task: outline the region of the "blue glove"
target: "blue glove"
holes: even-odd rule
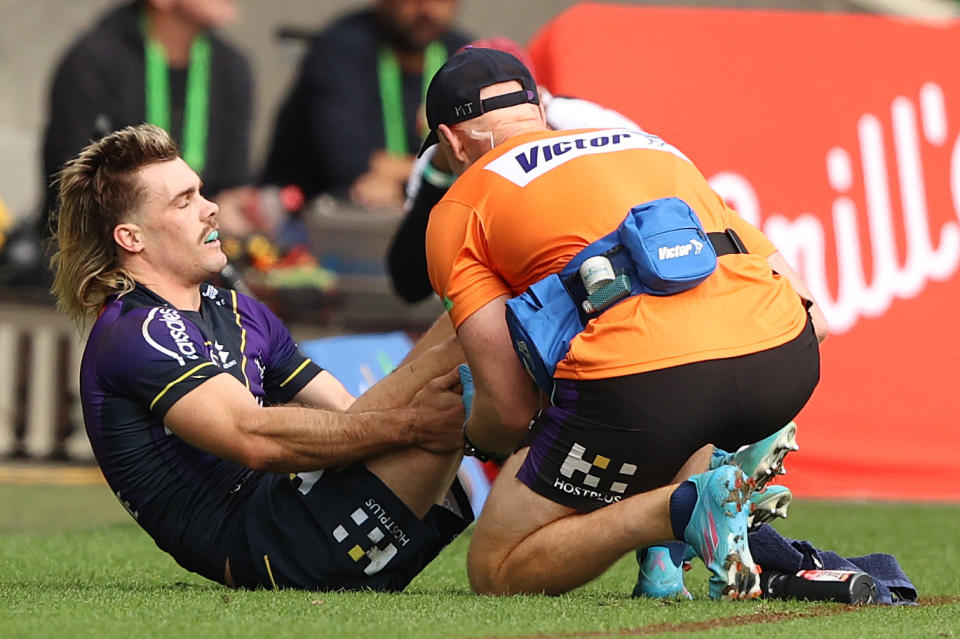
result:
[[[475,393],[475,389],[472,374],[467,364],[459,364],[458,369],[463,390],[462,397],[462,401],[464,406],[466,418],[469,419],[472,407],[472,403]]]

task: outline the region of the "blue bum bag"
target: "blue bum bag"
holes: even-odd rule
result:
[[[673,197],[656,200],[633,207],[616,230],[590,244],[573,257],[559,274],[552,274],[531,285],[524,293],[506,302],[506,318],[513,345],[525,368],[543,391],[551,392],[556,365],[565,357],[571,340],[583,330],[589,320],[626,298],[637,294],[672,295],[697,286],[715,270],[718,255],[747,252],[732,228],[720,233],[705,233],[695,212],[682,200]],[[578,271],[585,260],[598,255],[606,256],[616,276],[598,290],[588,293]]]

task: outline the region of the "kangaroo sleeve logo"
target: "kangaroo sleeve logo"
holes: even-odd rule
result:
[[[337,526],[332,533],[335,540],[345,548],[349,557],[356,563],[366,562],[363,572],[369,576],[379,572],[398,554],[398,546],[405,547],[411,540],[395,520],[389,516],[380,504],[371,498],[364,503],[365,508],[358,508],[351,514],[349,522]]]
[[[187,331],[187,327],[182,317],[176,309],[161,307],[156,307],[151,309],[141,327],[141,332],[146,343],[159,352],[177,361],[181,366],[185,365],[187,360],[195,360],[199,358],[195,345]],[[166,333],[160,338],[164,341],[169,336],[168,347],[160,343],[151,335],[150,329],[156,319]]]
[[[214,364],[223,369],[228,369],[236,365],[236,361],[224,346],[217,341],[214,341],[210,356]]]

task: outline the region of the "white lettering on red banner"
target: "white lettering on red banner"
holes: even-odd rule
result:
[[[948,143],[945,98],[940,86],[930,81],[921,87],[919,95],[919,124],[915,104],[907,97],[897,96],[891,102],[892,141],[896,164],[896,183],[892,183],[886,160],[886,142],[880,118],[868,113],[860,117],[857,127],[865,201],[859,204],[848,194],[853,184],[853,169],[850,151],[837,146],[827,151],[825,159],[828,183],[837,194],[832,206],[833,229],[836,240],[836,293],[831,292],[827,270],[827,250],[823,222],[815,215],[803,212],[792,219],[773,213],[764,219],[755,190],[746,178],[733,172],[721,172],[709,179],[712,187],[747,220],[760,227],[798,271],[822,307],[833,334],[849,331],[861,317],[881,316],[895,299],[909,299],[918,295],[929,281],[947,281],[960,267],[960,223],[951,219],[936,229],[931,229],[919,134],[928,144],[941,147]],[[960,136],[954,142],[950,160],[950,184],[954,213],[960,219]],[[896,237],[903,232],[906,250],[904,262],[899,261]],[[860,244],[865,216],[868,246]],[[900,208],[896,211],[892,203],[896,186]],[[873,268],[868,274],[865,268],[867,251]]]

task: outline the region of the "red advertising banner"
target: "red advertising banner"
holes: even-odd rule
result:
[[[804,278],[825,311],[833,333],[822,346],[822,378],[813,398],[797,419],[800,451],[788,457],[789,486],[803,496],[960,501],[960,213],[960,78],[951,62],[960,58],[960,22],[930,23],[866,15],[622,6],[585,3],[562,14],[537,33],[530,46],[539,81],[556,94],[583,97],[618,110],[682,150],[697,163],[717,191],[746,218],[761,227]]]

